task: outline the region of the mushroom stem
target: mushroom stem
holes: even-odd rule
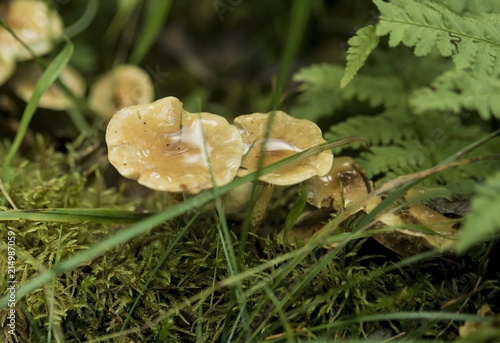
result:
[[[250,224],[250,231],[256,233],[259,231],[260,225],[265,214],[268,206],[272,197],[275,187],[275,185],[265,182],[259,182],[261,187],[252,212]]]

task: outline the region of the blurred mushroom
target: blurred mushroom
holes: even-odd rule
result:
[[[28,102],[32,95],[35,87],[42,74],[42,69],[34,62],[28,62],[20,68],[16,72],[11,81],[12,88],[15,94],[24,101]],[[37,107],[54,110],[65,110],[73,106],[73,102],[58,85],[52,84],[42,96]],[[72,93],[75,97],[81,97],[84,95],[86,88],[85,80],[76,70],[66,65],[59,77],[62,82]]]
[[[54,40],[58,39],[62,35],[63,27],[63,23],[61,18],[56,11],[50,9],[45,1],[27,0],[18,0],[16,1],[3,2],[0,6],[0,15],[5,22],[22,41],[33,50],[36,55],[42,55],[52,50]],[[8,31],[4,28],[0,26],[0,49],[12,55],[16,60],[21,61],[31,59],[32,57],[29,51]]]
[[[376,218],[380,222],[374,226],[378,228],[387,226],[391,227],[395,227],[394,231],[385,233],[375,234],[373,238],[386,247],[405,257],[413,255],[429,249],[445,249],[451,246],[457,237],[458,232],[454,227],[454,223],[448,218],[436,211],[420,203],[408,205],[410,207],[394,212],[384,212]],[[369,213],[382,201],[382,197],[376,197],[366,205],[366,212]],[[425,227],[427,231],[409,227],[418,225]]]
[[[89,100],[90,107],[100,115],[109,120],[117,111],[124,107],[149,103],[153,101],[154,97],[154,91],[153,84],[150,77],[144,70],[137,66],[133,65],[122,65],[115,68],[97,79],[90,89]]]
[[[305,181],[308,189],[308,193],[307,202],[318,208],[332,208],[337,211],[340,211],[348,206],[361,202],[368,194],[371,190],[370,182],[366,178],[363,169],[351,157],[338,157],[334,159],[331,170],[325,176],[315,176]],[[358,210],[362,209],[360,206]]]
[[[182,102],[173,97],[167,97],[148,104],[138,105],[126,107],[117,112],[109,122],[106,133],[109,160],[123,176],[136,180],[142,185],[157,190],[195,194],[202,190],[211,188],[213,184],[221,186],[230,182],[236,176],[244,150],[243,143],[237,130],[222,117],[208,113],[189,113],[182,109]],[[213,176],[212,183],[209,162]]]
[[[315,123],[304,119],[296,119],[281,111],[275,111],[272,126],[269,131],[269,136],[265,138],[266,129],[269,124],[271,113],[257,113],[238,116],[234,121],[234,126],[240,131],[246,151],[237,176],[243,176],[256,171],[261,161],[263,167],[274,163],[307,149],[325,142],[320,129]],[[274,171],[262,175],[258,178],[262,182],[260,192],[252,215],[251,226],[252,231],[256,231],[265,213],[274,189],[274,185],[286,186],[299,183],[316,175],[325,175],[331,168],[333,157],[331,151],[324,151],[316,155],[304,160],[293,162]]]

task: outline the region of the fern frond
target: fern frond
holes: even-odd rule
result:
[[[409,143],[407,142],[401,145],[379,146],[371,147],[369,152],[362,152],[357,160],[365,170],[368,177],[371,178],[378,175],[386,173],[390,171],[396,174],[393,175],[401,175],[413,172],[422,169],[422,164],[427,161],[421,157],[419,150],[416,149],[416,141],[412,141]],[[409,148],[413,145],[413,150],[408,150]],[[409,153],[418,152],[415,154],[409,154]]]
[[[500,75],[500,63],[497,58],[500,54],[500,33],[496,29],[500,14],[486,14],[479,17],[465,17],[457,15],[445,7],[428,1],[402,0],[392,0],[388,2],[381,0],[373,0],[381,13],[380,20],[376,27],[376,35],[383,36],[389,34],[389,46],[394,47],[402,43],[407,46],[415,48],[414,53],[418,56],[426,56],[433,48],[437,47],[441,54],[447,57],[452,56],[457,68],[462,69],[470,68],[484,75],[487,74]]]
[[[429,112],[424,115],[403,120],[403,115],[396,113],[386,113],[374,117],[362,116],[352,118],[331,128],[329,133],[325,135],[328,140],[333,140],[346,136],[361,135],[369,141],[369,149],[361,152],[357,160],[367,172],[368,177],[382,178],[378,182],[432,167],[452,156],[465,148],[482,136],[481,127],[476,125],[460,125],[459,119],[434,112]],[[489,176],[491,170],[500,170],[500,161],[492,160],[471,164],[437,174],[423,181],[426,185],[462,183],[466,180],[481,180]],[[498,152],[498,142],[493,141],[483,145],[468,153],[468,157],[492,155]],[[362,144],[349,146],[358,149]]]
[[[476,194],[472,202],[471,210],[466,219],[465,224],[460,233],[456,246],[457,251],[462,252],[477,243],[499,235],[500,233],[500,211],[498,211],[498,205],[500,202],[500,171],[488,178],[483,186],[478,186]]]
[[[340,80],[344,70],[339,66],[328,64],[319,64],[304,68],[293,76],[294,81],[304,82],[305,89],[299,96],[296,105],[290,109],[290,114],[295,117],[308,119],[313,121],[318,119],[323,116],[331,114],[343,106],[344,101],[339,92],[340,86]]]
[[[333,141],[342,138],[352,136],[363,136],[367,141],[369,146],[376,145],[387,145],[394,142],[400,142],[404,139],[412,137],[416,134],[409,126],[405,125],[406,118],[399,114],[387,112],[376,116],[358,116],[349,118],[345,121],[331,127],[329,132],[325,133],[325,139]],[[362,141],[348,146],[351,148],[358,148],[365,145]]]
[[[408,105],[408,101],[411,90],[407,89],[402,79],[396,75],[385,75],[381,76],[360,74],[355,78],[342,91],[342,96],[345,100],[356,99],[362,102],[368,102],[371,107],[374,108],[382,105],[387,109],[405,109]]]
[[[431,110],[450,111],[458,114],[462,109],[472,110],[476,110],[483,119],[489,119],[492,115],[500,119],[500,78],[485,75],[480,78],[476,77],[472,72],[461,70],[454,70],[445,73],[439,77],[432,83],[432,87],[428,87],[415,91],[410,98],[409,104],[416,114],[420,114]]]
[[[436,2],[447,8],[453,12],[460,15],[477,16],[486,13],[500,13],[500,3],[496,0],[433,0]]]
[[[408,99],[412,90],[406,87],[403,80],[396,75],[373,75],[359,74],[343,89],[340,88],[340,79],[344,71],[342,67],[337,65],[321,64],[301,69],[294,77],[294,80],[304,82],[305,90],[299,95],[297,103],[290,110],[290,114],[296,117],[308,119],[313,121],[327,115],[331,115],[344,106],[346,102],[356,99],[361,102],[367,102],[373,108],[383,105],[387,109],[402,109],[408,107]]]
[[[377,46],[379,42],[379,38],[375,33],[375,26],[370,25],[356,31],[356,36],[349,39],[348,43],[350,47],[347,52],[347,63],[345,71],[340,84],[341,88],[344,88],[352,79],[357,72],[364,64],[370,54]]]

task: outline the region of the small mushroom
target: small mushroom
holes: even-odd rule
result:
[[[348,206],[358,203],[365,199],[372,188],[370,182],[366,179],[364,171],[351,157],[338,157],[334,159],[331,170],[326,175],[313,177],[305,181],[308,189],[307,202],[318,208],[332,208],[337,211],[340,211]],[[358,210],[362,210],[361,206]]]
[[[16,71],[11,81],[11,86],[15,94],[24,101],[28,102],[33,93],[35,86],[42,74],[42,69],[34,62],[28,62]],[[65,110],[73,106],[73,102],[64,92],[61,88],[53,83],[42,96],[37,107],[55,110]],[[72,93],[77,97],[82,97],[86,89],[85,79],[72,67],[66,66],[61,73],[59,78]]]
[[[349,206],[360,205],[372,189],[371,181],[366,179],[364,170],[351,157],[336,157],[328,174],[321,176],[315,176],[305,181],[308,190],[307,199],[308,203],[319,209],[304,212],[297,220],[290,229],[287,234],[287,239],[292,242],[297,238],[304,240],[308,240],[331,219],[332,209],[337,212],[341,211]],[[285,231],[280,232],[279,236],[283,238]],[[360,206],[355,209],[356,212],[364,208]]]
[[[190,113],[183,110],[182,102],[174,97],[167,97],[148,104],[136,105],[123,108],[112,117],[107,127],[106,136],[109,160],[123,176],[137,180],[140,184],[156,190],[194,194],[212,187],[214,182],[218,187],[228,183],[236,176],[244,150],[243,143],[237,129],[231,125],[222,117],[209,113]],[[213,177],[213,183],[211,177],[210,166]]]
[[[395,212],[387,212],[380,214],[376,219],[380,222],[374,226],[378,228],[387,226],[392,227],[398,227],[392,232],[382,233],[374,235],[373,238],[386,247],[405,257],[430,249],[445,249],[451,246],[457,238],[458,231],[454,227],[454,223],[448,218],[436,211],[420,203],[410,204],[406,209],[399,210]],[[376,197],[366,205],[366,212],[369,213],[382,201],[382,197]],[[435,233],[429,233],[422,231],[413,229],[408,225],[422,225]]]
[[[36,55],[42,55],[52,50],[53,41],[62,35],[63,23],[61,18],[56,11],[50,9],[45,1],[27,0],[19,0],[15,1],[3,2],[0,6],[0,15],[5,22],[22,41],[33,50]],[[30,53],[11,33],[2,27],[0,27],[0,48],[15,57],[16,60],[21,61],[27,60],[32,58]]]
[[[264,167],[324,142],[320,128],[314,123],[304,119],[296,119],[281,111],[275,111],[272,126],[269,131],[269,136],[265,138],[266,129],[269,124],[271,113],[257,113],[238,116],[234,121],[234,125],[239,131],[242,137],[246,152],[237,176],[244,176],[257,170],[260,161]],[[325,175],[330,170],[333,160],[332,151],[324,151],[307,159],[291,163],[286,166],[260,176],[261,188],[251,219],[251,230],[256,231],[265,213],[274,189],[274,185],[285,186],[299,183],[316,175]]]
[[[133,65],[122,65],[115,68],[97,79],[90,90],[89,99],[89,106],[100,115],[109,120],[117,111],[124,107],[149,103],[153,101],[154,97],[154,88],[150,77],[144,70],[137,66]]]

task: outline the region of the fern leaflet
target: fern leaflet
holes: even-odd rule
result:
[[[456,244],[457,251],[464,251],[474,244],[498,235],[500,232],[500,212],[497,205],[500,203],[500,172],[498,172],[487,179],[484,185],[478,186],[476,195],[472,202],[472,207],[470,212],[466,218],[465,224],[460,234],[459,239]]]
[[[305,90],[298,96],[298,104],[291,108],[290,113],[292,116],[309,119],[314,121],[321,117],[332,113],[336,110],[342,107],[344,102],[338,90],[343,71],[342,67],[326,64],[320,64],[304,68],[294,75],[293,80],[305,83]]]
[[[482,75],[491,74],[500,75],[500,63],[497,58],[500,54],[500,34],[497,29],[500,14],[485,14],[479,17],[462,17],[443,7],[429,1],[401,0],[392,0],[388,2],[380,0],[373,0],[382,14],[376,28],[376,35],[383,36],[389,34],[389,46],[394,47],[402,43],[407,46],[415,48],[414,53],[418,56],[425,56],[436,46],[443,56],[452,56],[457,68],[462,69],[470,68]]]
[[[439,3],[455,13],[461,15],[476,16],[485,13],[500,13],[500,3],[496,0],[435,0],[435,2]]]
[[[480,78],[475,77],[470,71],[458,70],[445,73],[439,77],[432,83],[432,87],[428,87],[415,91],[411,97],[409,102],[411,107],[415,113],[420,114],[430,110],[451,111],[458,114],[462,108],[469,110],[477,110],[480,116],[484,119],[489,119],[492,115],[500,119],[500,81],[497,77],[487,76]]]
[[[351,47],[348,49],[347,62],[345,72],[341,80],[341,88],[344,88],[352,79],[357,72],[363,65],[370,54],[377,46],[380,38],[375,33],[375,26],[370,25],[356,31],[356,36],[349,39],[348,43]]]
[[[406,87],[403,80],[396,75],[372,75],[360,74],[354,79],[343,89],[340,88],[340,80],[344,71],[341,66],[326,64],[322,64],[304,68],[294,75],[294,80],[304,82],[305,90],[299,95],[297,104],[290,109],[290,114],[296,117],[309,119],[314,121],[324,116],[334,113],[345,105],[345,103],[354,99],[364,102],[368,102],[371,107],[375,107],[383,105],[387,109],[402,109],[408,107],[408,101],[411,90]]]
[[[404,123],[405,120],[403,116],[397,116],[392,113],[386,113],[376,116],[359,116],[353,117],[330,128],[330,132],[325,133],[325,139],[333,141],[344,137],[355,136],[363,136],[367,141],[369,145],[387,145],[393,142],[399,142],[406,138],[410,138],[415,134],[413,130]],[[362,142],[350,144],[349,148],[358,148],[366,144]]]

